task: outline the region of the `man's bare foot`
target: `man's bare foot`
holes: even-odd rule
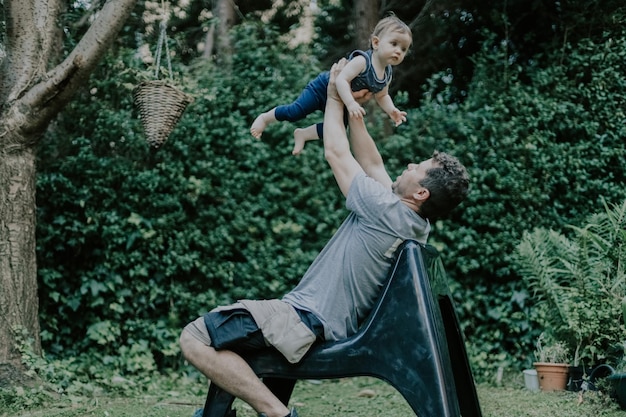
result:
[[[294,134],[294,146],[292,152],[293,155],[299,155],[303,149],[307,141],[320,139],[316,137],[311,137],[311,128],[303,128],[305,129],[299,128],[295,129]]]

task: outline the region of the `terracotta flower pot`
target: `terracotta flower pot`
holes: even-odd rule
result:
[[[539,362],[534,363],[534,364],[538,377],[540,389],[543,391],[561,391],[566,389],[569,366],[568,364],[562,364]]]

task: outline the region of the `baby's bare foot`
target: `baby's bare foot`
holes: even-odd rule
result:
[[[267,127],[268,121],[266,118],[266,113],[262,113],[255,119],[250,129],[251,135],[257,139],[259,139],[260,138],[265,128]]]
[[[311,137],[310,132],[311,128],[297,128],[294,132],[294,146],[292,152],[293,155],[299,155],[304,147],[306,142],[310,140],[315,140],[319,138],[315,137]]]

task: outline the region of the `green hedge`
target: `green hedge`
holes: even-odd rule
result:
[[[122,69],[113,55],[49,133],[40,151],[38,251],[43,339],[47,352],[71,356],[94,348],[98,355],[117,356],[120,346],[146,345],[133,356],[155,357],[156,365],[170,364],[178,358],[177,337],[184,324],[216,305],[245,297],[254,298],[279,296],[293,286],[347,213],[318,143],[310,144],[300,158],[291,156],[293,126],[279,124],[267,130],[261,142],[251,137],[248,128],[257,113],[286,100],[292,100],[316,70],[314,61],[307,57],[307,51],[279,49],[278,35],[262,25],[242,26],[236,48],[253,52],[236,55],[231,68],[221,68],[205,62],[190,69],[183,87],[196,96],[166,144],[157,151],[149,150],[130,98],[136,79],[132,52],[118,51],[125,57]],[[118,360],[123,369],[126,358]],[[116,71],[122,76],[109,76]]]
[[[228,66],[202,62],[177,70],[184,75],[182,85],[196,97],[165,145],[158,151],[149,150],[130,98],[139,65],[131,51],[120,50],[109,56],[87,87],[49,131],[39,153],[38,206],[38,255],[43,343],[48,354],[71,356],[86,352],[130,373],[145,366],[159,369],[179,364],[177,338],[182,325],[213,306],[244,297],[274,297],[292,287],[347,213],[319,143],[308,143],[302,156],[291,157],[293,123],[272,124],[258,142],[247,131],[257,113],[293,99],[321,68],[307,48],[289,50],[269,26],[245,23],[234,32],[236,54]],[[495,40],[475,58],[475,76],[465,102],[459,103],[433,86],[447,83],[445,76],[435,76],[419,108],[409,110],[409,122],[394,130],[374,106],[367,117],[371,134],[376,138],[392,176],[411,160],[427,158],[435,148],[457,154],[470,170],[473,186],[468,200],[448,219],[436,223],[431,239],[443,255],[468,341],[471,359],[480,378],[491,378],[498,366],[521,367],[526,361],[538,330],[532,328],[528,313],[533,301],[512,268],[511,256],[524,230],[575,223],[597,209],[600,196],[611,202],[624,198],[624,44],[623,33],[598,44],[583,42],[564,51],[555,51],[523,66],[506,65]],[[321,112],[298,125],[302,126],[321,120]],[[400,106],[407,95],[395,97]]]
[[[531,362],[536,338],[541,329],[533,328],[529,318],[534,301],[514,270],[512,261],[515,249],[524,231],[539,227],[562,229],[568,224],[579,224],[587,216],[602,209],[601,197],[610,202],[621,202],[625,196],[624,181],[626,175],[624,105],[626,98],[625,64],[626,38],[623,34],[606,35],[603,41],[595,44],[589,41],[548,53],[525,65],[503,65],[506,56],[500,53],[497,41],[485,44],[483,53],[475,57],[475,73],[467,99],[461,105],[446,99],[445,93],[433,97],[419,109],[419,133],[423,139],[445,144],[448,137],[457,145],[457,151],[471,171],[473,189],[463,208],[443,232],[450,243],[445,250],[448,268],[461,285],[456,294],[466,335],[477,353],[477,366],[492,377],[498,366],[526,366]]]

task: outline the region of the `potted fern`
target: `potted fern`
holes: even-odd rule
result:
[[[557,231],[539,228],[531,232],[525,232],[517,248],[516,267],[533,296],[533,319],[540,328],[545,329],[549,339],[562,341],[573,354],[573,365],[590,367],[605,360],[615,343],[626,338],[622,321],[622,300],[626,295],[626,200],[620,205],[610,206],[604,202],[604,212],[591,215],[583,226],[569,226],[570,233],[566,235]]]

